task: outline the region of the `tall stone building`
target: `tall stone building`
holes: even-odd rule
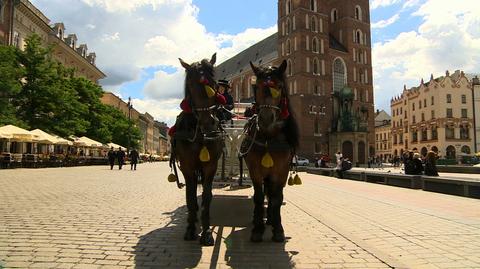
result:
[[[217,68],[217,77],[231,80],[234,100],[247,102],[252,101],[252,87],[253,75],[248,64],[249,60],[258,65],[277,65],[284,60],[288,61],[287,74],[287,82],[290,93],[291,104],[300,126],[301,142],[298,153],[309,158],[327,153],[333,156],[335,152],[340,151],[355,163],[365,163],[369,154],[374,155],[375,148],[374,117],[371,53],[369,0],[278,0],[278,32],[221,64]]]
[[[24,48],[26,38],[34,33],[40,37],[44,46],[53,45],[53,58],[65,66],[73,69],[75,75],[83,77],[97,83],[100,79],[105,78],[105,74],[95,66],[96,55],[92,52],[88,52],[88,48],[86,44],[78,44],[77,36],[72,33],[68,35],[65,34],[65,27],[63,23],[56,23],[52,25],[47,17],[28,0],[0,0],[0,44],[14,46],[20,49]]]
[[[392,151],[391,128],[391,116],[387,114],[384,110],[380,111],[377,110],[375,120],[375,142],[376,146],[375,151],[375,156],[379,158],[384,162],[389,161],[392,157]]]
[[[404,88],[403,94],[391,99],[393,154],[398,157],[408,150],[417,151],[424,157],[429,150],[437,152],[443,158],[461,160],[461,156],[471,156],[475,151],[474,108],[472,93],[472,84],[461,70],[451,74],[447,71],[445,76],[436,78],[432,75],[427,83],[422,79],[419,86],[408,89]]]

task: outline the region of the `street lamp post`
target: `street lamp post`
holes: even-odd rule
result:
[[[129,96],[127,105],[128,109],[128,129],[127,140],[128,138],[127,147],[127,153],[130,149],[130,145],[131,141],[130,135],[131,137],[130,131],[131,133],[131,111],[133,107],[131,100],[131,96],[130,98]]]

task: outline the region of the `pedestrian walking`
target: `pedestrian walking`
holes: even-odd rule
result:
[[[132,149],[129,154],[129,157],[131,166],[131,170],[136,170],[137,165],[139,157],[139,154],[137,150],[136,149]]]
[[[113,170],[114,164],[115,162],[116,154],[113,147],[111,147],[111,148],[108,152],[107,157],[108,155],[108,159],[111,170]]]
[[[125,160],[125,153],[120,146],[119,149],[117,153],[117,159],[119,167],[119,170],[121,170]]]

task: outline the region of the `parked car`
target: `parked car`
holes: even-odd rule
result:
[[[309,161],[307,158],[302,157],[298,157],[297,160],[297,165],[300,166],[308,166],[310,162]]]

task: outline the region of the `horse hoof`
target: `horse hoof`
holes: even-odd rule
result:
[[[272,241],[280,243],[285,242],[285,235],[283,231],[279,232],[274,232],[272,237]]]
[[[252,241],[250,242],[258,243],[263,241],[263,234],[259,233],[252,233],[251,236],[250,240]]]
[[[185,231],[184,240],[187,241],[192,241],[197,240],[198,236],[196,233],[195,229],[187,229],[186,233]]]
[[[215,242],[213,237],[211,231],[207,231],[209,232],[203,232],[200,238],[200,244],[204,246],[213,246]]]

